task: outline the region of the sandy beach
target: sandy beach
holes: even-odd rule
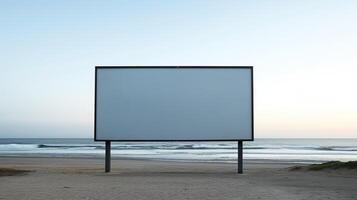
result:
[[[293,164],[253,160],[245,161],[245,170],[243,175],[236,174],[236,164],[212,163],[197,163],[141,160],[117,159],[112,161],[112,173],[103,173],[103,159],[77,158],[41,158],[19,157],[0,157],[0,167],[30,170],[27,174],[12,176],[0,176],[0,199],[109,199],[160,199],[275,199],[356,199],[357,193],[357,172],[349,170],[307,171],[294,171],[288,170]]]

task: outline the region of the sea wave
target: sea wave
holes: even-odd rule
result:
[[[112,147],[113,150],[232,150],[237,149],[236,145],[223,145],[217,144],[213,145],[207,144],[153,144],[144,144],[113,144]],[[19,144],[16,143],[12,144],[0,144],[0,151],[9,150],[21,150],[48,149],[105,149],[105,146],[101,144]],[[346,151],[357,152],[357,146],[297,146],[293,145],[289,146],[285,145],[275,145],[258,146],[246,145],[243,149],[250,150],[299,150],[322,151]]]

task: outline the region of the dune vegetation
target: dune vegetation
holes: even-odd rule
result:
[[[341,161],[329,161],[331,162],[327,162],[319,164],[313,164],[306,166],[296,166],[291,168],[291,170],[306,170],[317,171],[330,169],[334,170],[341,169],[346,169],[357,170],[357,161],[339,162]]]
[[[22,175],[30,171],[26,170],[21,170],[10,168],[0,168],[0,176],[9,176]]]

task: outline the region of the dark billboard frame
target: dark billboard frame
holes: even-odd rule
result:
[[[223,141],[254,141],[254,90],[253,85],[254,87],[253,74],[253,66],[95,66],[95,83],[94,116],[94,141],[98,141],[106,142],[104,141],[123,142],[195,142],[204,141],[208,142]],[[96,127],[97,117],[96,112],[97,114],[97,73],[98,69],[146,69],[164,68],[175,69],[180,68],[185,69],[190,68],[199,69],[199,68],[203,69],[207,68],[212,69],[250,69],[251,73],[251,131],[251,139],[222,139],[200,140],[103,140],[97,139]]]

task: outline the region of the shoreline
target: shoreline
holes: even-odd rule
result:
[[[0,159],[3,158],[60,158],[67,159],[65,158],[72,159],[99,159],[104,161],[105,158],[104,155],[82,154],[72,154],[68,155],[62,154],[43,154],[29,153],[27,154],[1,154]],[[112,155],[110,160],[127,160],[150,161],[168,162],[187,163],[207,163],[228,164],[232,164],[237,163],[237,160],[221,161],[223,160],[215,160],[193,159],[174,159],[152,158],[133,157],[127,156],[120,156]],[[244,163],[279,164],[291,164],[299,165],[316,164],[326,162],[328,161],[323,160],[314,160],[292,159],[258,159],[244,158]],[[330,160],[333,161],[335,160]]]

